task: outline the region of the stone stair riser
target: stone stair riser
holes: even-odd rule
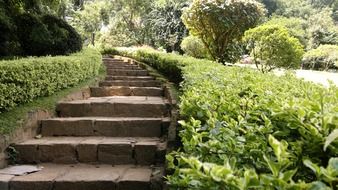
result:
[[[135,144],[126,142],[97,142],[94,141],[90,142],[84,142],[77,144],[67,143],[23,144],[18,144],[14,146],[19,153],[17,157],[17,161],[19,164],[49,163],[67,164],[86,163],[94,163],[118,165],[126,164],[149,165],[164,163],[165,148],[161,149],[162,148],[155,143],[149,142],[144,143],[140,142]]]
[[[160,87],[161,85],[162,84],[158,81],[154,81],[156,80],[152,81],[104,81],[99,83],[99,86],[103,87],[106,86],[118,86],[141,87]]]
[[[60,117],[88,117],[92,116],[97,117],[161,117],[169,115],[169,104],[144,104],[140,103],[136,104],[128,103],[117,103],[103,102],[101,103],[86,103],[88,104],[83,103],[77,104],[65,103],[61,103],[57,105],[57,112]]]
[[[153,88],[133,87],[119,87],[115,88],[111,87],[106,88],[104,87],[94,87],[96,88],[91,88],[91,96],[94,97],[116,96],[163,96],[164,94],[164,92],[162,88]]]
[[[148,71],[144,70],[108,70],[107,73],[108,75],[119,76],[149,76]]]
[[[96,136],[121,137],[160,137],[166,134],[170,123],[168,119],[162,122],[162,119],[146,120],[125,120],[117,121],[104,120],[84,119],[74,120],[60,119],[56,120],[52,119],[50,120],[45,120],[41,121],[41,134],[44,136]]]

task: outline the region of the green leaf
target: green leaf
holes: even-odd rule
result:
[[[338,138],[338,129],[335,129],[326,139],[324,147],[324,151],[326,151],[327,147],[334,141]]]
[[[328,168],[327,168],[331,175],[335,176],[333,177],[338,177],[338,158],[331,158],[329,161]]]
[[[309,190],[333,190],[327,186],[322,182],[318,181],[314,182],[313,182]]]
[[[277,177],[279,176],[280,166],[278,165],[279,164],[272,161],[264,155],[264,159],[268,165],[270,169],[270,170],[273,174],[273,176]]]
[[[321,171],[320,167],[310,161],[310,160],[307,159],[303,161],[304,165],[309,168],[318,176],[320,175]]]

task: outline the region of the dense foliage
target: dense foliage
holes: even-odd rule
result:
[[[154,45],[158,47],[163,47],[168,52],[176,51],[182,53],[180,46],[181,42],[188,32],[186,28],[181,19],[182,13],[183,8],[187,6],[187,3],[183,1],[178,1],[174,2],[169,0],[164,1],[166,2],[156,5],[152,10],[147,18],[147,25],[149,25],[151,33],[153,37],[152,38],[154,41]]]
[[[317,48],[309,51],[305,54],[302,62],[302,66],[304,69],[321,70],[338,69],[338,46],[336,45],[322,45]]]
[[[188,9],[186,9],[182,17],[185,24],[192,34],[200,38],[206,47],[213,59],[222,63],[235,61],[239,58],[240,54],[238,54],[238,43],[245,31],[257,25],[264,12],[262,5],[255,1],[251,0],[229,0],[224,1],[212,0],[194,0]]]
[[[191,56],[197,58],[206,58],[208,57],[208,53],[207,50],[204,45],[202,41],[198,38],[194,36],[189,36],[185,38],[184,38],[181,44],[181,47],[183,51],[184,51],[186,55]]]
[[[50,95],[57,91],[73,86],[84,80],[97,75],[101,66],[101,54],[95,50],[87,49],[79,53],[73,54],[69,56],[48,57],[34,58],[28,58],[6,61],[0,61],[0,112],[8,110],[19,104],[29,102],[35,98]]]
[[[334,87],[327,88],[297,79],[291,74],[279,77],[272,74],[263,74],[253,70],[244,68],[227,67],[208,61],[151,51],[143,50],[130,53],[125,51],[120,53],[140,59],[163,71],[172,66],[170,75],[182,75],[184,80],[181,86],[183,93],[181,97],[180,112],[184,120],[180,122],[182,127],[180,134],[183,146],[181,151],[168,156],[168,163],[173,173],[167,177],[172,189],[241,189],[291,189],[295,190],[308,189],[337,189],[338,181],[338,141],[336,141],[338,125],[338,88]]]
[[[20,1],[0,0],[0,30],[1,34],[0,41],[0,56],[23,56],[32,55],[36,56],[47,55],[63,55],[79,51],[82,47],[82,40],[78,33],[65,21],[54,15],[49,15],[47,11],[43,11],[43,7],[40,3],[33,1],[31,3],[28,1]]]
[[[256,64],[257,68],[263,72],[268,72],[280,67],[285,68],[291,69],[291,68],[295,69],[300,68],[302,57],[304,53],[303,48],[298,39],[290,36],[287,28],[277,25],[273,25],[265,24],[267,25],[262,25],[247,31],[245,33],[244,39],[247,43],[255,64]]]

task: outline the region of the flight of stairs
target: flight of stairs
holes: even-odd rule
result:
[[[91,95],[89,99],[64,102],[59,102],[56,109],[58,117],[41,121],[41,132],[42,138],[28,140],[14,145],[17,152],[17,164],[37,164],[43,167],[41,171],[22,176],[8,176],[8,190],[158,190],[163,188],[163,181],[165,157],[167,149],[167,136],[170,123],[171,105],[164,95],[163,85],[138,65],[121,59],[113,58],[104,58],[103,61],[106,66],[108,75],[104,81],[100,82],[99,87],[91,87]],[[2,179],[7,177],[0,174],[0,188]]]

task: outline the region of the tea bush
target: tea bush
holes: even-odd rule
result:
[[[86,49],[81,52],[67,56],[32,58],[28,58],[6,61],[0,61],[0,113],[9,110],[19,104],[30,102],[35,98],[50,95],[58,91],[75,85],[84,80],[97,75],[101,66],[101,54],[95,50],[90,49]]]
[[[172,173],[167,178],[172,189],[205,189],[212,190],[277,189],[337,189],[338,181],[338,141],[335,139],[338,135],[338,88],[333,86],[328,88],[298,79],[290,73],[280,77],[270,74],[264,74],[248,68],[225,67],[213,62],[159,52],[140,50],[132,53],[125,51],[119,53],[132,56],[162,70],[168,67],[177,68],[172,70],[175,75],[181,75],[184,80],[181,84],[182,96],[181,95],[180,112],[182,117],[180,135],[183,146],[180,151],[173,153],[167,157],[169,167]]]

